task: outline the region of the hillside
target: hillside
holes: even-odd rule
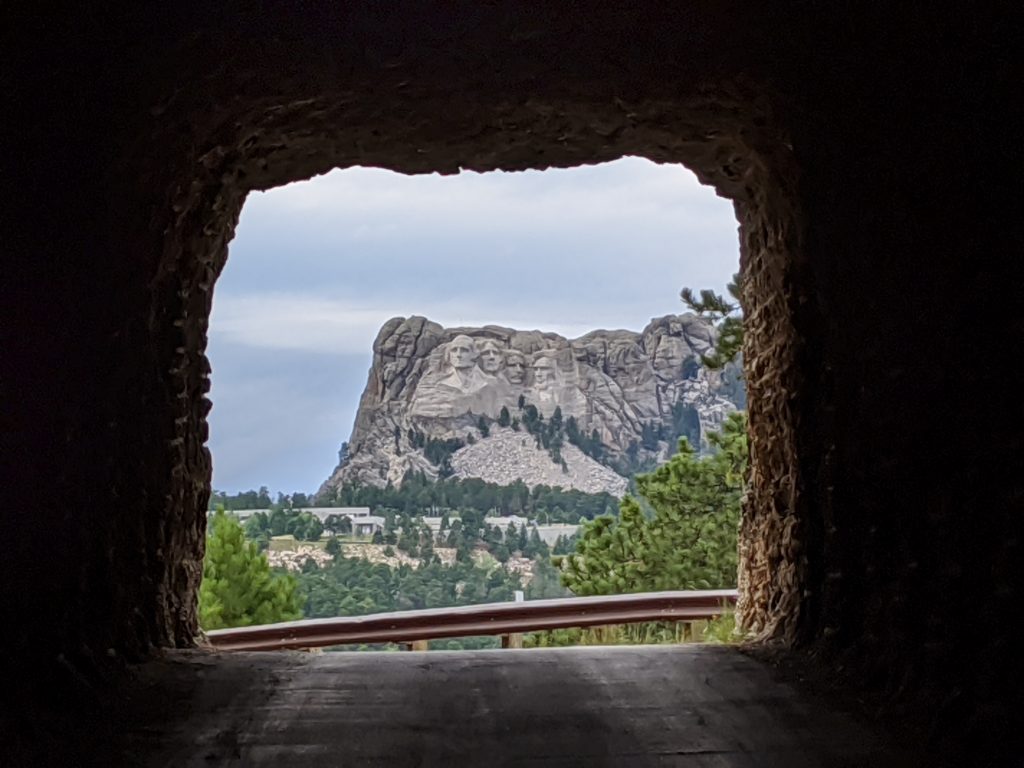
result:
[[[626,479],[572,445],[562,447],[561,454],[565,461],[566,469],[555,463],[547,451],[535,446],[534,438],[525,432],[498,428],[485,439],[481,439],[454,452],[450,458],[455,477],[464,478],[474,477],[500,485],[509,485],[520,479],[530,488],[540,485],[557,486],[593,493],[607,492],[617,497],[623,497],[627,484]]]

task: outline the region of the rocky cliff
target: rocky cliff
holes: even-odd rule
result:
[[[360,404],[347,454],[321,490],[352,481],[377,485],[400,482],[408,470],[476,477],[503,484],[520,478],[529,485],[541,483],[621,494],[626,486],[622,474],[668,456],[680,435],[700,445],[729,412],[744,406],[744,393],[735,368],[716,373],[702,366],[699,359],[714,343],[714,329],[694,314],[654,318],[642,332],[597,330],[572,341],[555,334],[496,327],[446,329],[422,317],[392,318],[381,328],[373,347],[373,362]],[[543,448],[536,419],[550,428],[560,418],[566,439],[559,451]],[[535,437],[527,433],[524,422],[531,421],[530,406],[536,408]]]

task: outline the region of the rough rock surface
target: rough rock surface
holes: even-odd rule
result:
[[[590,493],[607,492],[621,498],[626,492],[627,480],[616,472],[587,455],[575,446],[567,445],[562,448],[561,454],[565,461],[566,469],[555,463],[547,451],[536,447],[534,438],[525,432],[502,429],[492,433],[488,438],[462,448],[452,454],[451,463],[456,477],[474,477],[505,486],[521,479],[530,488],[539,484],[575,489]]]
[[[624,457],[664,459],[673,449],[676,426],[682,424],[699,443],[736,407],[737,389],[733,372],[714,373],[700,364],[701,355],[711,350],[715,329],[694,314],[654,318],[642,332],[596,330],[572,341],[556,334],[496,327],[446,329],[422,317],[393,318],[382,327],[373,345],[373,362],[357,415],[347,455],[325,484],[324,489],[352,481],[376,485],[399,483],[410,469],[437,477],[438,467],[429,461],[415,439],[465,439],[468,431],[476,438],[480,416],[493,424],[504,406],[513,418],[522,418],[521,397],[549,420],[559,407],[564,421],[574,417],[583,436],[598,435],[609,464],[619,464]],[[468,447],[453,465],[460,475],[513,480],[525,473],[539,482],[560,479],[560,485],[621,493],[625,483],[579,451],[562,451],[571,470],[566,473],[542,451],[507,458],[505,440],[488,438]],[[534,470],[510,466],[520,459]],[[661,426],[660,441],[650,431]]]

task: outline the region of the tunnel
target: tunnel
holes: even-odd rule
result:
[[[376,166],[408,174],[574,167],[632,155],[684,165],[734,205],[740,229],[751,468],[740,531],[739,618],[754,638],[747,652],[794,675],[825,678],[838,690],[916,724],[933,755],[969,749],[993,762],[1010,753],[1019,720],[1021,667],[1010,626],[1021,603],[1019,534],[1024,503],[1024,422],[1014,358],[1024,340],[1020,123],[1014,112],[1021,12],[996,7],[947,13],[915,6],[720,3],[548,4],[311,2],[291,4],[81,8],[42,5],[13,11],[6,48],[4,346],[6,504],[2,513],[3,667],[14,709],[43,713],[55,702],[85,711],[115,697],[123,669],[200,642],[196,608],[211,471],[207,424],[210,367],[204,352],[212,297],[246,195],[348,166]]]

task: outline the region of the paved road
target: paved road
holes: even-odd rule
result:
[[[786,768],[903,765],[909,763],[888,751],[881,735],[776,681],[766,666],[730,648],[709,645],[467,652],[307,654],[303,653],[177,654],[141,667],[122,719],[127,763],[150,766],[489,766],[782,766]]]

